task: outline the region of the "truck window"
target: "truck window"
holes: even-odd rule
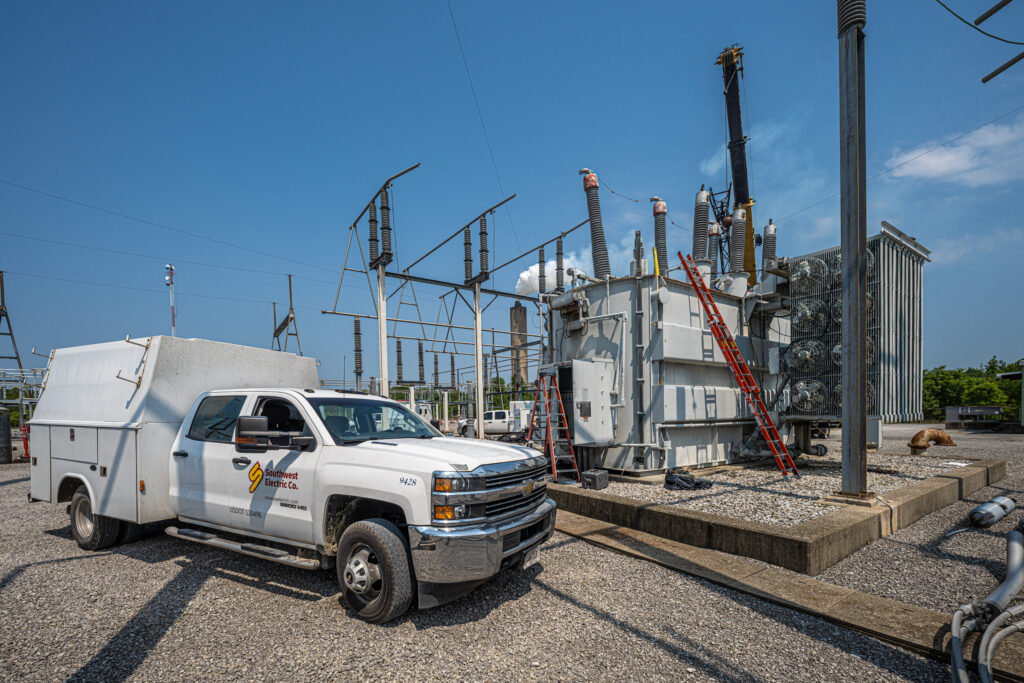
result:
[[[310,397],[309,401],[337,444],[356,443],[371,439],[428,438],[441,435],[436,430],[424,421],[422,417],[400,405],[364,399],[349,399],[340,397],[327,399]]]
[[[255,415],[268,417],[268,427],[269,431],[296,432],[306,434],[312,434],[307,430],[305,421],[298,409],[288,400],[277,398],[261,398]],[[271,437],[270,442],[275,445],[288,445],[290,437]]]
[[[506,418],[506,412],[504,411],[499,411],[495,413],[495,415],[494,419],[499,420],[505,420]]]
[[[210,441],[228,443],[233,441],[235,425],[245,399],[245,396],[209,396],[200,403],[187,435],[189,439],[200,441]]]
[[[493,413],[491,412],[485,412],[483,416],[484,421],[485,420],[492,420],[493,418]]]

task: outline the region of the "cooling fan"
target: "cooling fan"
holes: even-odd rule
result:
[[[836,294],[833,298],[831,304],[831,315],[833,320],[837,323],[842,323],[842,300],[840,295]],[[865,314],[867,320],[874,320],[875,316],[875,298],[873,294],[868,292],[865,297]]]
[[[825,405],[827,399],[825,385],[818,380],[808,379],[797,381],[794,387],[792,394],[792,405],[798,410],[802,412],[813,412]]]
[[[837,411],[841,410],[842,402],[842,382],[837,382],[833,389],[833,403]],[[875,407],[875,389],[872,382],[867,382],[866,386],[867,406],[869,409]]]
[[[793,330],[803,335],[815,335],[824,332],[828,324],[828,312],[824,303],[816,299],[797,301],[793,306],[791,317],[791,326]]]
[[[868,366],[875,364],[875,343],[873,335],[866,338],[865,353],[866,356],[865,361]],[[842,367],[842,346],[841,342],[837,342],[832,348],[831,353],[833,361],[836,367]]]
[[[802,340],[792,345],[789,349],[788,356],[790,368],[801,374],[811,374],[821,372],[827,361],[826,347],[822,342],[815,340]]]
[[[834,285],[840,284],[842,279],[842,258],[841,253],[836,253],[830,261],[832,279]],[[870,251],[866,251],[865,255],[866,275],[868,280],[873,280],[875,273],[875,263],[874,254]]]
[[[806,293],[814,289],[828,286],[829,269],[823,260],[811,257],[800,260],[792,266],[790,276],[790,285],[797,292]]]

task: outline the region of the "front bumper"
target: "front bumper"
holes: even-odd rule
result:
[[[433,526],[409,526],[409,538],[413,565],[417,581],[432,583],[458,583],[485,580],[501,571],[503,561],[547,539],[553,532],[556,503],[548,497],[541,504],[531,511],[496,524],[482,524],[464,527],[444,528]]]

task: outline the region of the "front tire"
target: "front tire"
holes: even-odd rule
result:
[[[115,544],[118,540],[121,530],[121,521],[94,513],[91,500],[86,487],[82,484],[73,495],[70,507],[71,527],[73,536],[80,547],[85,550],[95,551],[107,548]]]
[[[338,579],[346,604],[359,618],[371,623],[382,624],[397,618],[406,612],[412,602],[413,592],[408,550],[401,533],[394,524],[384,519],[375,518],[354,523],[345,530],[339,543],[336,567]]]

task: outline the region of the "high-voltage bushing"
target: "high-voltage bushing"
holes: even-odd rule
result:
[[[388,256],[392,254],[392,235],[391,216],[387,186],[380,191],[380,201],[382,249],[382,254]]]
[[[745,273],[744,264],[745,245],[746,235],[746,211],[741,208],[737,208],[732,215],[732,220],[730,230],[729,259],[729,269],[731,274],[736,275]]]
[[[480,243],[480,264],[481,274],[486,276],[489,270],[489,259],[488,240],[487,223],[486,216],[481,216],[479,221]]]
[[[796,382],[792,391],[791,403],[799,411],[807,413],[817,411],[828,401],[825,386],[821,381],[810,379],[804,379]]]
[[[776,243],[776,226],[770,218],[768,223],[765,227],[763,233],[762,262],[762,270],[766,272],[777,268]]]
[[[822,333],[827,328],[829,319],[828,312],[824,303],[816,299],[797,301],[793,306],[791,316],[791,324],[793,331],[805,335],[814,335]]]
[[[556,242],[556,292],[561,292],[564,288],[564,247],[563,238],[559,237]]]
[[[439,386],[439,369],[438,354],[434,352],[433,357],[434,366],[433,375],[433,384],[435,387]]]
[[[708,237],[707,254],[711,264],[711,280],[713,281],[718,278],[719,259],[721,232],[721,226],[716,222],[712,222],[708,227]]]
[[[376,203],[376,198],[370,203],[369,210],[369,216],[368,220],[369,226],[369,242],[370,262],[376,261],[379,255],[378,225]]]
[[[424,354],[423,341],[419,339],[418,344],[418,358],[419,380],[421,384],[425,384],[425,375]]]
[[[635,265],[635,271],[634,275],[641,275],[641,262],[644,256],[643,249],[643,245],[641,235],[641,231],[636,230],[634,236],[634,242],[633,257]]]
[[[696,262],[705,261],[708,257],[709,218],[710,196],[702,185],[695,198],[695,205],[693,221],[693,238],[692,255]]]
[[[824,261],[815,257],[811,257],[798,260],[791,268],[790,285],[796,291],[802,293],[810,293],[817,289],[827,288],[829,284],[829,273]]]
[[[538,263],[539,267],[538,274],[538,293],[543,295],[546,291],[546,275],[545,271],[546,269],[544,248],[542,245],[538,250]]]
[[[470,227],[467,225],[464,229],[464,268],[465,282],[468,283],[473,279],[471,231]]]
[[[356,316],[353,320],[354,361],[356,384],[356,389],[361,390],[361,381],[363,372],[362,355],[361,319]]]
[[[403,372],[402,349],[402,344],[399,338],[396,342],[396,360],[397,380],[400,384],[403,380]]]
[[[667,229],[666,225],[667,213],[667,204],[659,197],[650,197],[650,201],[654,203],[653,209],[655,240],[655,249],[657,260],[658,272],[663,275],[667,275],[669,268],[668,263],[667,240]]]
[[[584,176],[583,183],[586,196],[591,237],[591,244],[594,273],[594,277],[602,280],[610,276],[610,268],[609,259],[601,215],[599,196],[599,183],[597,175],[589,169],[584,168],[579,173]]]
[[[791,369],[802,374],[815,374],[820,372],[826,367],[828,356],[824,343],[817,340],[801,340],[791,345],[788,351],[788,361]]]

